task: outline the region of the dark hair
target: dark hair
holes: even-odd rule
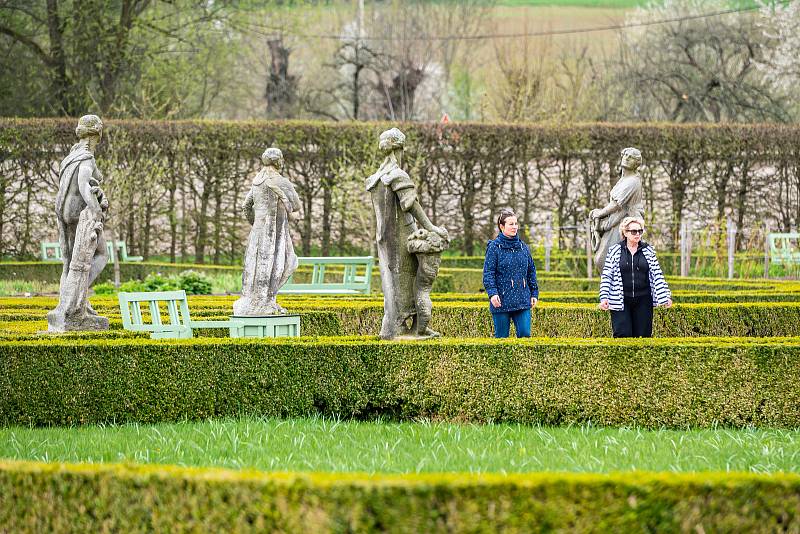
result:
[[[497,222],[498,230],[502,226],[504,226],[506,221],[510,217],[516,217],[514,211],[508,208],[505,208],[500,211]]]

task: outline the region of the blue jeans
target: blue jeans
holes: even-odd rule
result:
[[[510,331],[510,323],[513,321],[517,337],[530,337],[531,333],[531,309],[524,309],[511,312],[499,312],[491,314],[494,324],[494,338],[505,338],[509,337]]]

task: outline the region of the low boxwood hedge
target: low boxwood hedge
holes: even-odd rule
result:
[[[659,337],[735,336],[745,337],[800,336],[800,302],[784,303],[700,304],[679,304],[668,310],[657,308],[654,315],[654,336]],[[280,299],[291,312],[301,314],[301,331],[310,335],[374,335],[379,332],[383,311],[383,302],[379,299],[310,299]],[[609,313],[598,310],[594,304],[551,304],[543,301],[533,312],[532,331],[533,336],[586,338],[611,336]],[[482,300],[475,302],[466,301],[434,302],[431,327],[446,337],[491,337],[493,330],[492,321],[487,302]],[[8,304],[0,313],[0,322],[39,321],[45,320],[47,310],[55,306],[55,299],[7,299],[2,302]],[[231,314],[232,304],[236,297],[195,297],[189,299],[191,316],[196,319],[227,319]],[[92,302],[95,309],[112,320],[112,328],[121,324],[118,306],[115,300],[95,298]],[[15,303],[30,301],[29,307],[17,307]],[[225,331],[218,331],[216,335],[222,335]],[[0,333],[5,329],[0,323]]]
[[[800,292],[800,283],[758,279],[670,278],[668,281],[673,289],[697,290],[702,291],[732,290],[745,291],[755,289],[781,289],[785,291],[790,287],[795,291]],[[208,275],[225,274],[238,276],[241,272],[241,266],[180,264],[157,262],[122,262],[120,266],[121,281],[137,279],[142,280],[152,273],[160,273],[165,276],[178,275],[185,270],[191,270]],[[58,282],[61,272],[61,263],[53,262],[0,262],[0,279],[19,279],[33,281]],[[449,291],[475,293],[483,291],[482,268],[447,267],[444,262],[440,272],[441,280],[435,284],[435,289],[442,292]],[[539,283],[542,290],[554,292],[567,291],[597,291],[599,284],[599,278],[589,279],[566,275],[562,273],[549,273],[539,272]],[[380,292],[381,282],[377,266],[373,272],[372,288],[374,292]],[[306,267],[301,267],[296,276],[296,282],[306,281],[312,271]],[[114,277],[112,268],[110,264],[100,275],[98,281],[110,281]],[[335,277],[338,271],[335,267],[325,270]],[[456,266],[460,262],[450,262]]]
[[[647,427],[742,426],[800,427],[800,338],[753,339],[737,338],[694,340],[498,340],[407,342],[387,342],[350,338],[248,340],[202,339],[171,341],[143,339],[97,340],[46,339],[33,341],[0,341],[0,424],[54,425],[136,421],[151,422],[251,414],[282,417],[316,414],[365,418],[377,415],[400,418],[431,417],[451,420],[559,424],[591,422],[604,425],[639,425]]]
[[[618,473],[607,475],[555,473],[516,475],[379,475],[257,472],[158,466],[66,464],[0,461],[0,530],[10,532],[472,532],[797,532],[800,528],[800,476],[788,474],[701,473],[693,474]]]

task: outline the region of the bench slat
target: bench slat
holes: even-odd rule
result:
[[[160,313],[160,309],[157,301],[150,301],[149,306],[151,317],[151,322],[154,326],[158,326],[162,325]]]

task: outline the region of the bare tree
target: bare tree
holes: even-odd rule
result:
[[[539,39],[524,37],[518,42],[505,41],[495,43],[495,57],[499,74],[494,81],[490,101],[494,116],[506,122],[515,122],[544,119],[546,115],[544,105],[548,85],[554,74],[553,63],[547,59],[552,53],[552,42],[549,38]],[[525,29],[529,28],[527,19]]]
[[[786,101],[773,91],[756,65],[763,60],[767,41],[758,26],[758,15],[754,13],[729,13],[699,18],[687,18],[727,8],[728,4],[720,0],[666,0],[662,3],[636,10],[628,21],[638,23],[668,19],[682,19],[673,22],[620,31],[619,81],[633,107],[632,114],[637,119],[684,122],[761,121],[785,121],[789,119]]]
[[[267,115],[274,118],[287,118],[293,115],[293,107],[296,101],[297,93],[297,78],[289,73],[289,57],[291,50],[284,42],[283,38],[279,36],[267,42],[271,58],[266,84],[265,96],[267,103]]]

